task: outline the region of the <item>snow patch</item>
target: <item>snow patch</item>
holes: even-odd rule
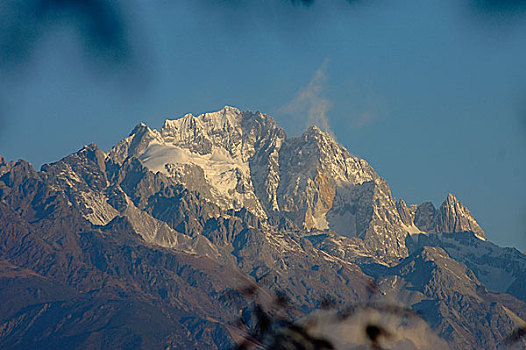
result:
[[[259,216],[265,216],[264,210],[260,207],[252,188],[249,164],[241,159],[241,157],[232,157],[230,153],[224,149],[214,146],[209,154],[200,154],[172,144],[162,143],[154,141],[146,148],[144,152],[139,158],[144,165],[154,173],[159,172],[167,176],[173,176],[173,166],[180,169],[185,165],[194,165],[199,167],[203,170],[206,182],[210,185],[214,192],[216,204],[231,209],[240,209],[244,207],[252,208]],[[240,190],[240,186],[249,188],[245,190]]]
[[[409,226],[403,223],[402,224],[402,228],[410,234],[418,234],[425,233],[422,231],[413,223]]]

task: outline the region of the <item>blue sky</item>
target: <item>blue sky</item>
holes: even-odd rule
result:
[[[135,124],[141,121],[158,129],[166,118],[177,118],[188,112],[196,114],[219,109],[225,105],[264,112],[273,116],[289,135],[297,135],[312,122],[329,129],[350,152],[364,158],[389,182],[394,196],[404,198],[408,204],[431,201],[438,207],[450,191],[468,206],[493,242],[526,251],[526,40],[526,7],[522,1],[509,8],[492,7],[495,1],[422,0],[398,1],[363,0],[359,1],[315,1],[310,7],[284,0],[192,1],[130,1],[120,3],[131,55],[119,64],[108,65],[103,54],[85,49],[82,32],[66,18],[39,29],[37,43],[18,64],[4,65],[0,71],[0,154],[9,160],[24,158],[38,168],[44,163],[55,161],[91,142],[106,150],[128,134]]]

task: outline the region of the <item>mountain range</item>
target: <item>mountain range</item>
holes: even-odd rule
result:
[[[486,240],[485,233],[467,207],[451,193],[437,209],[431,202],[407,205],[403,199],[393,199],[388,183],[364,160],[353,155],[326,132],[313,125],[300,136],[289,138],[269,115],[227,107],[216,112],[167,120],[159,131],[139,123],[128,136],[105,153],[92,143],[56,162],[43,165],[38,172],[26,161],[7,161],[0,156],[0,281],[0,347],[5,349],[62,348],[231,349],[244,334],[237,321],[247,317],[249,306],[244,302],[226,297],[229,293],[252,283],[261,287],[262,294],[283,293],[290,299],[289,315],[296,320],[307,318],[330,296],[335,309],[375,300],[412,309],[423,319],[426,331],[393,329],[394,338],[386,339],[385,348],[409,348],[496,349],[503,345],[506,336],[526,323],[526,256],[514,248],[502,248]],[[350,344],[361,346],[362,339],[349,339]]]

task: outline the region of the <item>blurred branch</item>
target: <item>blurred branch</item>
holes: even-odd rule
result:
[[[121,63],[129,57],[129,43],[123,14],[117,2],[106,0],[14,0],[2,2],[0,14],[0,59],[2,67],[18,64],[23,64],[33,56],[36,44],[40,41],[47,30],[57,25],[65,25],[75,27],[83,41],[86,51],[105,63]]]
[[[309,316],[301,322],[296,322],[291,319],[289,311],[291,307],[290,301],[284,291],[276,291],[270,304],[264,302],[261,298],[264,293],[254,282],[244,287],[238,289],[236,293],[228,292],[229,296],[235,298],[242,297],[249,301],[250,305],[237,322],[238,328],[244,333],[244,337],[237,345],[236,350],[257,349],[288,350],[299,349],[335,349],[334,345],[327,338],[314,335],[312,331],[322,322],[328,322],[335,325],[348,320],[359,312],[367,312],[374,310],[383,314],[394,315],[403,319],[417,318],[421,320],[420,316],[411,309],[389,304],[370,302],[353,304],[338,311],[322,320],[316,317]],[[362,334],[368,342],[367,349],[382,349],[381,344],[384,340],[388,340],[394,336],[388,329],[378,322],[369,321],[363,324]],[[324,309],[334,308],[336,303],[332,297],[328,296],[320,301],[320,306]],[[372,291],[377,289],[371,285]]]
[[[524,325],[524,326],[516,328],[512,333],[505,338],[504,343],[507,346],[511,346],[517,343],[526,337],[526,325]]]

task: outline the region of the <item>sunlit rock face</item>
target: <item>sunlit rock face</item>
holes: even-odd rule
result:
[[[436,227],[437,232],[448,233],[452,233],[469,231],[473,232],[475,236],[483,240],[486,239],[484,231],[479,225],[467,207],[462,204],[453,194],[448,194],[446,199],[439,208],[436,220]]]

